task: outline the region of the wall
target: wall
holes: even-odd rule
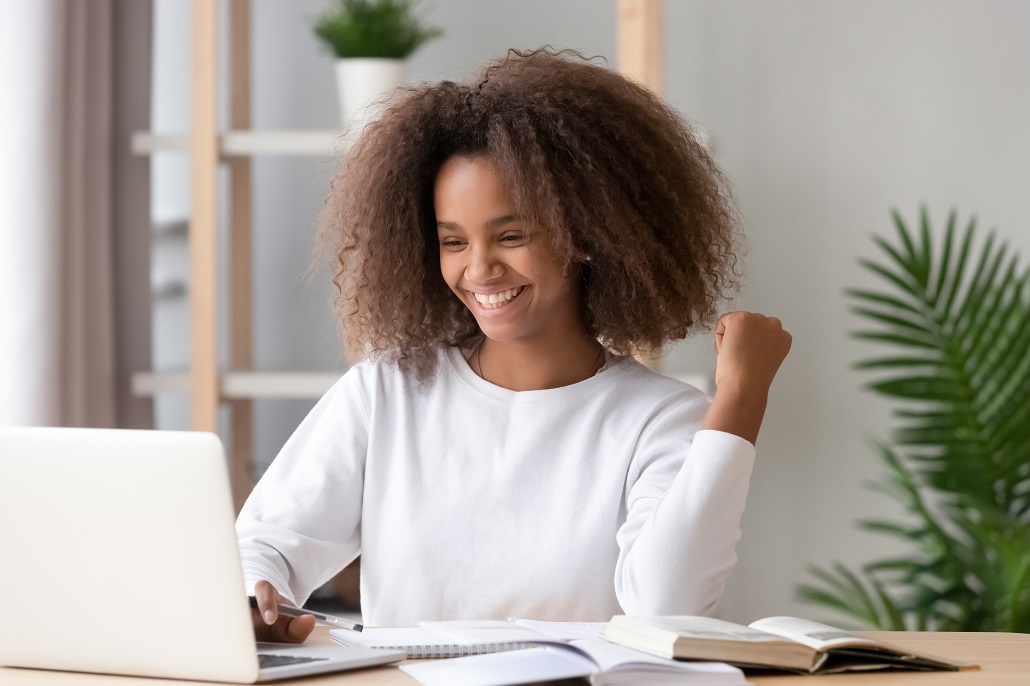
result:
[[[860,389],[864,379],[849,366],[870,350],[847,337],[857,322],[848,312],[841,290],[873,283],[856,265],[857,257],[875,255],[869,235],[890,232],[889,209],[895,207],[911,220],[925,202],[938,226],[953,206],[964,218],[975,212],[983,228],[996,227],[1026,257],[1030,256],[1030,193],[1030,91],[1029,4],[1019,2],[861,1],[710,2],[671,0],[667,4],[667,98],[709,131],[718,157],[733,182],[748,229],[748,285],[737,306],[780,316],[795,337],[794,349],[774,387],[734,575],[720,611],[731,620],[782,612],[814,613],[793,600],[793,587],[809,563],[862,562],[889,550],[884,540],[855,532],[854,520],[893,509],[885,500],[864,490],[862,482],[880,473],[868,440],[885,435],[889,422],[883,404]],[[324,286],[305,290],[299,278],[306,266],[312,225],[330,170],[311,160],[260,160],[255,163],[257,356],[264,369],[341,369]],[[508,47],[552,44],[615,58],[615,2],[533,2],[435,0],[425,6],[448,35],[417,53],[411,64],[414,79],[455,78]],[[255,127],[333,127],[336,113],[330,61],[313,42],[307,24],[323,3],[255,1]],[[185,69],[184,3],[156,0],[159,88],[183,88]],[[262,401],[259,405],[259,461],[268,461],[310,404]],[[671,372],[712,370],[709,340],[678,347],[667,360]],[[166,93],[154,117],[185,122],[186,97]],[[165,360],[183,356],[182,330],[164,337]],[[164,422],[185,422],[180,408],[172,408]],[[166,189],[183,182],[170,173],[163,183]]]
[[[749,224],[751,284],[740,306],[780,315],[795,337],[795,346],[776,384],[762,437],[739,562],[722,610],[740,618],[799,610],[791,588],[808,564],[866,560],[887,550],[880,538],[855,533],[854,520],[894,509],[860,485],[881,472],[867,442],[884,436],[888,425],[882,403],[860,390],[866,378],[848,367],[871,350],[846,336],[859,320],[848,314],[841,290],[876,283],[856,266],[856,257],[876,255],[868,236],[892,232],[888,211],[893,206],[912,222],[924,202],[939,228],[950,208],[978,216],[982,228],[996,227],[1029,259],[1030,178],[1030,45],[1026,42],[1030,5],[1016,2],[782,2],[669,3],[670,63],[680,76],[669,84],[669,99],[708,127]]]

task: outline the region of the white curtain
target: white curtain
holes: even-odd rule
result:
[[[143,0],[0,0],[0,222],[0,425],[130,426],[147,428],[153,420],[149,402],[129,395],[129,373],[149,367],[150,351],[148,161],[129,156],[129,133],[149,126],[150,3]]]

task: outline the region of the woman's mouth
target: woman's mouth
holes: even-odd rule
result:
[[[525,286],[519,286],[499,292],[488,294],[482,294],[471,291],[469,291],[479,305],[488,310],[494,310],[502,308],[508,305],[524,290]]]

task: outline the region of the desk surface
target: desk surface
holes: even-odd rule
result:
[[[887,632],[868,632],[870,636],[913,649],[981,665],[981,669],[957,672],[904,672],[856,673],[816,677],[784,675],[751,677],[750,681],[759,686],[817,686],[828,683],[838,686],[890,685],[917,686],[970,686],[974,685],[1025,686],[1030,683],[1030,634],[981,633]],[[5,668],[0,668],[0,684],[21,684],[67,686],[75,683],[90,686],[156,686],[186,683],[181,681]],[[286,684],[295,683],[311,686],[329,684],[340,686],[417,686],[418,683],[394,667],[383,667],[319,677],[310,677],[294,682],[277,682]],[[319,629],[310,641],[314,643],[330,644],[327,630]],[[568,680],[554,683],[571,686],[585,684],[586,680]]]

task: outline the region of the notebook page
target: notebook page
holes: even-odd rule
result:
[[[559,622],[514,618],[509,621],[520,626],[528,628],[555,639],[567,641],[600,637],[607,626],[607,622]]]
[[[587,659],[573,652],[558,648],[539,647],[509,652],[440,661],[400,665],[400,669],[426,686],[506,686],[588,676],[598,669]]]
[[[507,621],[497,620],[449,620],[420,622],[419,626],[433,629],[459,642],[523,641],[552,642],[567,642],[573,640],[599,637],[608,624],[604,622],[559,622],[519,619],[511,619]]]

